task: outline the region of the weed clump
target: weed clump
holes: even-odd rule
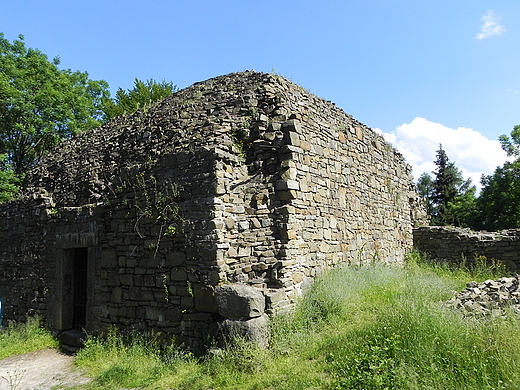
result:
[[[28,317],[26,322],[22,323],[13,322],[9,322],[5,328],[0,329],[0,360],[10,356],[22,354],[48,348],[58,348],[58,342],[42,325],[40,316]]]

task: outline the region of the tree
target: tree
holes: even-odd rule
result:
[[[503,134],[499,138],[502,147],[508,155],[516,157],[515,162],[507,162],[501,167],[497,167],[492,175],[483,175],[481,182],[483,187],[478,201],[479,217],[477,227],[481,229],[496,230],[518,227],[520,226],[520,125],[516,125],[511,132],[511,138]]]
[[[18,191],[18,185],[20,181],[19,177],[15,174],[13,170],[6,166],[5,162],[7,157],[8,156],[4,155],[0,157],[0,167],[3,169],[0,169],[0,203],[10,200],[14,198]]]
[[[104,81],[93,81],[88,78],[88,73],[84,72],[58,69],[59,57],[49,61],[46,55],[36,49],[26,48],[22,34],[11,43],[0,33],[0,154],[6,155],[2,170],[12,170],[19,178],[48,151],[62,140],[85,130],[91,129],[99,125],[103,119],[102,102],[109,97],[108,84]]]
[[[152,79],[144,81],[135,78],[133,88],[128,90],[118,89],[114,99],[105,99],[104,105],[105,120],[109,120],[115,117],[128,114],[136,111],[139,109],[146,109],[155,102],[166,98],[178,90],[172,82],[163,81],[159,83]]]
[[[430,216],[432,216],[434,212],[433,197],[434,186],[434,182],[430,174],[426,173],[422,173],[417,182],[417,190],[423,199],[427,214]]]
[[[425,200],[427,205],[427,210],[430,214],[431,218],[431,223],[435,225],[449,225],[466,226],[471,225],[475,216],[475,197],[476,187],[471,185],[471,179],[464,180],[461,172],[449,158],[440,144],[436,156],[434,178],[421,176],[418,186],[419,191]]]
[[[478,213],[476,191],[476,186],[471,185],[471,181],[469,178],[460,189],[460,193],[456,196],[455,200],[449,203],[448,207],[449,215],[448,219],[452,225],[457,226],[474,228]]]
[[[476,228],[490,230],[497,230],[518,227],[520,226],[520,162],[518,159],[514,162],[507,162],[501,167],[497,167],[492,175],[483,175],[481,180],[482,188],[478,201],[479,217]]]
[[[502,149],[506,152],[508,156],[514,156],[518,158],[520,157],[520,125],[516,125],[513,129],[511,133],[511,140],[507,135],[503,135],[499,136],[499,140],[501,144]]]

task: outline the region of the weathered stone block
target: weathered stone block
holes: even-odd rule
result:
[[[287,299],[285,292],[283,289],[268,289],[265,294],[267,303],[271,307]]]
[[[299,183],[295,180],[278,180],[276,183],[275,187],[276,191],[299,190]]]
[[[170,276],[171,281],[183,281],[187,280],[187,272],[183,269],[175,269],[171,271]]]
[[[119,287],[117,287],[113,289],[112,290],[110,298],[110,301],[114,303],[121,303],[122,301],[122,289]]]
[[[225,341],[233,341],[234,338],[239,337],[258,345],[262,348],[267,348],[269,344],[270,331],[269,330],[269,317],[265,314],[255,318],[245,320],[235,319],[237,320],[230,319],[226,319],[219,324],[219,333],[221,338]]]
[[[282,180],[296,180],[298,171],[297,170],[296,168],[289,168],[282,172],[281,176]]]
[[[173,267],[176,267],[182,265],[186,260],[186,253],[179,251],[172,251],[174,252],[170,252],[166,253],[166,260],[167,264]]]
[[[298,196],[298,192],[294,190],[290,190],[288,191],[277,191],[276,195],[279,200],[287,200],[296,199]]]
[[[215,295],[218,306],[219,312],[223,317],[230,319],[252,318],[261,316],[264,312],[265,308],[265,298],[261,291],[252,287],[240,284],[232,284],[230,285],[226,285],[218,286],[215,291]]]
[[[129,274],[121,274],[123,275],[119,275],[120,282],[122,285],[131,286],[133,285],[133,275]]]

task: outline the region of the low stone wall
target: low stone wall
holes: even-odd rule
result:
[[[436,259],[457,262],[464,261],[473,262],[477,256],[484,256],[488,259],[493,259],[498,260],[505,264],[511,271],[518,272],[520,269],[520,229],[513,229],[496,232],[474,231],[468,229],[446,226],[442,227],[436,226],[426,226],[414,229],[413,235],[414,239],[414,248],[429,254],[431,258]]]

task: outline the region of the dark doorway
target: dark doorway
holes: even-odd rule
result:
[[[73,254],[73,318],[72,325],[75,330],[83,330],[86,326],[87,302],[87,282],[88,260],[88,248],[75,248]]]

